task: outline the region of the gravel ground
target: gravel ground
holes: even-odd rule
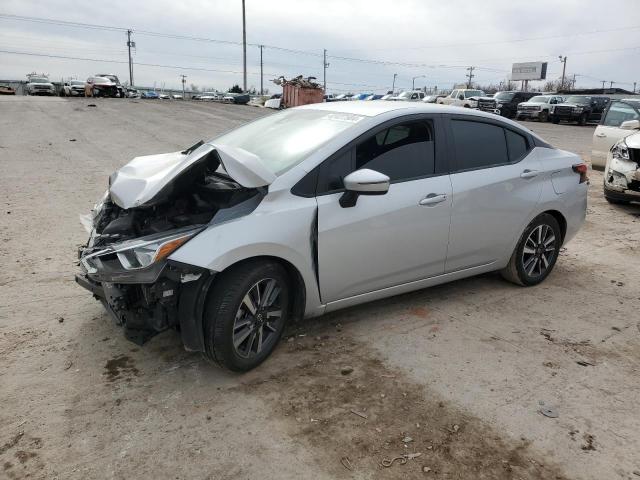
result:
[[[108,174],[134,156],[179,149],[268,112],[257,108],[180,102],[15,97],[0,99],[0,190],[3,204],[0,219],[0,478],[154,478],[243,479],[247,478],[622,479],[640,479],[640,413],[639,409],[640,307],[640,207],[612,207],[602,198],[602,173],[592,171],[587,222],[579,234],[562,252],[556,268],[544,283],[534,288],[516,288],[493,273],[357,307],[291,326],[283,344],[261,368],[243,375],[228,374],[183,349],[175,331],[160,335],[141,348],[127,342],[96,301],[74,283],[76,247],[87,237],[77,220],[105,190]],[[593,127],[525,123],[556,146],[589,157]],[[422,454],[387,468],[380,463],[406,453]],[[558,418],[542,416],[541,408],[553,409]]]

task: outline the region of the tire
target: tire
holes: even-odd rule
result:
[[[560,121],[558,117],[552,116],[551,119],[552,123],[555,124],[559,124]]]
[[[558,221],[550,214],[541,214],[532,221],[527,227],[520,238],[513,252],[508,264],[500,273],[507,280],[520,286],[532,286],[541,283],[551,272],[557,260],[562,243],[562,233]],[[546,251],[543,250],[546,243]]]
[[[580,126],[585,126],[587,123],[588,117],[586,113],[583,113],[580,117],[578,122]]]
[[[625,205],[631,203],[628,201],[615,198],[614,198],[605,194],[604,196],[607,202],[613,205]]]
[[[549,115],[547,111],[542,111],[539,116],[539,121],[544,123],[548,122],[549,118]]]
[[[230,370],[239,372],[251,370],[260,364],[273,352],[281,337],[290,314],[291,296],[290,279],[284,267],[275,261],[247,261],[220,274],[206,301],[203,320],[204,328],[205,357],[221,366]],[[261,303],[255,301],[266,293],[266,298],[261,298]],[[271,295],[266,292],[272,284]],[[274,316],[277,312],[281,313],[279,317]]]

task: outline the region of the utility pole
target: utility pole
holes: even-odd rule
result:
[[[398,74],[396,73],[394,73],[392,87],[392,94],[395,94],[395,84],[396,78]]]
[[[470,89],[472,84],[472,78],[476,76],[473,74],[473,70],[477,67],[471,66],[466,69],[466,70],[470,72],[465,76],[469,79],[467,83],[467,88]]]
[[[603,80],[602,83],[602,88],[604,92],[604,90],[606,81]]]
[[[259,46],[260,50],[260,95],[263,95],[263,47],[265,46],[261,45]]]
[[[185,84],[187,76],[183,74],[179,76],[181,76],[182,88],[182,90],[183,94],[182,99],[185,100]]]
[[[242,0],[242,13],[243,35],[243,91],[246,92],[247,90],[247,73],[246,50],[246,25],[245,4],[245,0]]]
[[[566,65],[567,57],[565,56],[559,56],[560,61],[563,63],[563,67],[561,85],[561,89],[565,88],[565,77]]]
[[[327,51],[325,48],[323,51],[323,85],[325,95],[327,91],[326,82],[326,71],[329,66],[329,64],[327,61]]]
[[[634,82],[633,85],[633,93],[636,93],[636,83],[638,82]]]
[[[615,82],[616,83],[617,82],[611,81],[610,81],[610,90]]]
[[[415,90],[415,79],[420,78],[424,78],[427,76],[425,75],[420,75],[418,76],[412,77],[412,90]]]
[[[127,36],[128,40],[127,41],[128,51],[129,69],[130,83],[130,87],[133,88],[134,87],[133,72],[133,66],[131,52],[131,48],[134,47],[135,49],[135,42],[132,42],[131,39],[132,30],[128,29],[130,30],[127,30]]]
[[[572,89],[575,89],[576,79],[576,75],[574,72],[572,82]]]

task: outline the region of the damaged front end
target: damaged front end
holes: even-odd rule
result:
[[[614,145],[609,153],[609,156],[605,170],[604,179],[605,195],[609,198],[622,201],[640,201],[640,134],[636,134],[625,138]]]
[[[203,230],[250,213],[257,207],[267,191],[268,176],[246,172],[245,152],[231,152],[223,147],[199,143],[184,151],[136,158],[111,176],[109,189],[90,214],[80,219],[91,235],[88,241],[78,252],[82,272],[76,275],[76,282],[101,301],[115,322],[124,328],[126,337],[138,344],[142,344],[158,333],[171,328],[180,329],[185,348],[202,352],[201,317],[205,294],[215,274],[203,268],[172,261],[170,255]],[[237,180],[229,175],[234,172]]]

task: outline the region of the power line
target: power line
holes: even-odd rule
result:
[[[388,51],[395,50],[414,50],[431,49],[446,48],[463,47],[483,45],[491,45],[532,41],[572,37],[604,33],[616,32],[640,29],[640,25],[634,25],[636,26],[621,27],[608,29],[604,29],[573,33],[533,37],[521,38],[505,40],[477,42],[446,44],[432,44],[425,46],[385,48],[367,49],[366,50]],[[346,51],[363,51],[366,49],[350,49]]]

